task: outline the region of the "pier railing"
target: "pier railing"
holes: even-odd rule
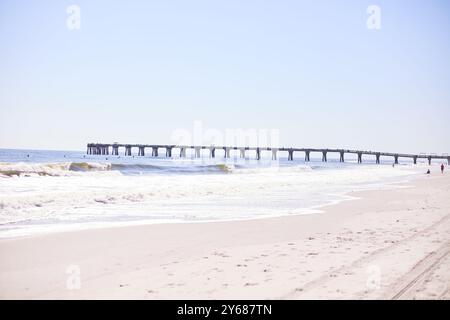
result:
[[[131,156],[133,148],[138,149],[138,156],[146,156],[146,150],[151,150],[151,156],[158,157],[160,149],[165,150],[165,157],[172,157],[172,151],[175,149],[179,151],[180,157],[186,157],[186,150],[190,149],[194,151],[194,156],[198,158],[201,157],[201,150],[208,149],[210,157],[216,158],[216,150],[223,150],[224,158],[230,158],[230,150],[239,150],[239,157],[245,158],[246,151],[255,151],[257,160],[261,160],[261,153],[269,151],[273,160],[276,160],[278,152],[287,152],[287,157],[290,161],[294,160],[294,153],[304,153],[304,157],[305,161],[310,161],[310,153],[319,153],[322,157],[322,161],[326,162],[328,153],[334,153],[339,155],[339,162],[345,162],[345,154],[356,154],[358,163],[362,163],[363,156],[374,156],[378,165],[381,157],[392,157],[395,164],[399,164],[399,158],[411,158],[416,165],[418,159],[427,159],[430,165],[433,159],[447,160],[450,165],[450,157],[447,153],[442,155],[432,154],[414,154],[383,152],[362,150],[342,149],[314,148],[290,148],[282,147],[278,148],[268,147],[243,147],[221,146],[168,145],[126,144],[115,143],[111,144],[99,143],[87,143],[87,154],[92,155],[119,155],[119,148],[124,148],[124,156]]]

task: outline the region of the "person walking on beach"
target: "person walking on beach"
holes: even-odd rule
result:
[[[441,172],[443,175],[444,171],[444,164],[441,164]]]

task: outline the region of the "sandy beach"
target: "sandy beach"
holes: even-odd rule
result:
[[[450,174],[437,174],[420,177],[400,188],[389,190],[377,190],[352,193],[357,199],[322,208],[323,212],[317,214],[232,222],[150,225],[67,232],[13,239],[0,240],[0,299],[104,299],[311,299],[450,299]]]

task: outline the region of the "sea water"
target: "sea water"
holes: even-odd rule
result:
[[[425,164],[413,165],[408,163],[401,165],[392,166],[392,159],[382,160],[382,164],[376,165],[373,159],[364,159],[364,164],[357,164],[355,158],[343,163],[331,157],[326,163],[314,158],[309,162],[303,162],[300,152],[294,161],[287,161],[279,151],[280,161],[262,157],[258,162],[249,151],[245,160],[234,154],[228,160],[217,151],[215,159],[204,153],[201,158],[195,158],[189,153],[186,158],[172,157],[89,155],[83,152],[16,150],[0,149],[0,237],[12,237],[59,231],[149,223],[196,222],[234,220],[305,214],[314,214],[322,206],[349,199],[348,193],[353,191],[391,187],[395,183],[401,182],[421,173]]]

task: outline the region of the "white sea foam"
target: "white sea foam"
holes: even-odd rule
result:
[[[164,162],[150,161],[143,163],[128,163],[89,161],[85,162],[31,163],[1,163],[1,171],[20,171],[19,175],[10,175],[0,179],[0,237],[18,236],[49,230],[53,231],[115,225],[177,221],[189,222],[245,219],[317,212],[317,208],[323,205],[348,199],[345,194],[350,191],[382,187],[391,182],[396,182],[417,172],[412,166],[361,165],[309,163],[280,164],[261,167],[246,163],[187,163],[174,160]]]

